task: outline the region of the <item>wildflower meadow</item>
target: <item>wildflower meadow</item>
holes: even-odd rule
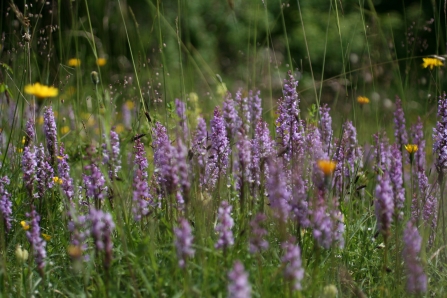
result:
[[[447,297],[447,88],[445,72],[446,35],[444,1],[404,1],[398,6],[380,1],[191,0],[187,1],[136,0],[12,1],[0,3],[0,297],[389,297]]]

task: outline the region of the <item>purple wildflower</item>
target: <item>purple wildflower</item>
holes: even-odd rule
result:
[[[419,294],[427,292],[427,277],[422,266],[420,258],[418,256],[421,250],[422,239],[418,232],[417,228],[409,221],[404,232],[404,248],[402,253],[405,263],[407,274],[407,292],[414,294],[418,293]]]
[[[251,110],[248,102],[248,98],[242,96],[242,91],[241,89],[236,92],[235,101],[239,107],[240,111],[240,116],[242,119],[243,128],[246,133],[250,132]]]
[[[345,161],[346,159],[348,167],[346,175],[353,177],[354,175],[356,166],[361,167],[363,166],[362,161],[363,154],[361,148],[358,144],[356,128],[353,125],[351,121],[347,121],[343,126],[343,137],[342,141],[344,149]]]
[[[73,180],[70,176],[70,167],[67,161],[68,160],[68,156],[69,155],[65,154],[64,147],[62,144],[59,149],[58,164],[58,173],[59,177],[62,181],[62,186],[61,184],[62,189],[70,202],[72,202],[74,197],[74,193]]]
[[[180,187],[182,194],[183,200],[188,200],[190,187],[191,186],[190,179],[190,173],[189,166],[187,162],[188,150],[181,139],[178,139],[176,149],[176,160],[178,172],[178,179],[179,177],[178,183]]]
[[[202,172],[205,167],[206,163],[207,145],[207,126],[205,120],[201,117],[199,117],[198,120],[197,128],[195,132],[193,142],[192,149],[193,153]]]
[[[249,100],[251,104],[250,108],[251,108],[250,112],[252,125],[257,125],[258,122],[262,120],[262,100],[260,97],[260,92],[259,90],[255,92],[254,92],[250,90],[249,93]]]
[[[217,181],[218,177],[222,177],[225,175],[228,165],[230,150],[230,144],[226,132],[225,127],[224,120],[217,106],[214,112],[214,117],[211,121],[211,141],[210,156],[206,166],[205,175],[209,179],[207,184],[209,189],[213,189]]]
[[[301,290],[302,286],[301,287],[301,282],[304,277],[304,270],[302,266],[300,247],[292,243],[292,242],[286,242],[282,244],[282,246],[285,252],[281,260],[285,267],[284,271],[284,275],[286,279],[292,282],[293,288],[295,290]]]
[[[399,150],[401,151],[403,147],[404,146],[408,144],[408,137],[405,125],[405,117],[403,109],[401,100],[400,98],[396,96],[396,109],[394,113],[394,117],[395,131],[394,135],[395,137],[395,141],[397,145]]]
[[[425,145],[426,143],[424,137],[423,129],[423,125],[421,120],[419,116],[416,124],[411,127],[410,132],[411,130],[412,143],[418,146],[418,150],[415,153],[415,155],[416,167],[418,171],[424,171],[426,167],[425,154]]]
[[[262,213],[258,213],[255,217],[250,223],[251,231],[251,236],[249,242],[249,252],[253,254],[260,253],[263,251],[268,249],[269,245],[268,241],[267,241],[263,238],[267,235],[267,231],[266,229],[262,227],[262,223],[268,218]]]
[[[238,130],[241,125],[242,120],[240,119],[236,109],[236,104],[234,100],[229,96],[227,96],[227,97],[223,103],[223,112],[222,110],[224,121],[225,119],[225,124],[227,131],[230,136],[234,136]]]
[[[54,157],[55,153],[58,152],[57,134],[56,123],[54,117],[53,111],[51,106],[46,108],[45,107],[44,116],[44,133],[46,138],[47,146],[48,151],[51,157]]]
[[[33,119],[31,117],[27,122],[25,128],[25,138],[26,136],[25,143],[25,147],[27,146],[34,141],[35,137],[35,123]]]
[[[300,170],[297,170],[292,173],[293,185],[292,192],[293,194],[289,204],[290,204],[291,208],[291,213],[293,217],[298,223],[301,227],[306,228],[310,226],[310,221],[309,217],[310,213],[309,208],[307,190],[308,192],[308,187],[305,178]]]
[[[244,267],[240,261],[236,261],[234,264],[233,269],[229,272],[228,276],[230,280],[230,284],[228,286],[228,298],[251,298],[251,287],[248,280],[248,273],[244,269]]]
[[[252,141],[252,159],[250,164],[251,170],[251,174],[250,174],[255,190],[253,195],[256,196],[257,194],[257,188],[259,188],[261,184],[261,175],[265,168],[265,163],[266,159],[274,154],[274,144],[270,136],[270,132],[266,122],[259,121],[256,126],[254,137]]]
[[[34,146],[28,146],[24,148],[24,149],[22,157],[22,164],[23,178],[26,188],[28,189],[29,195],[33,196],[33,186],[35,178],[37,164],[35,151]]]
[[[436,157],[435,165],[438,173],[442,173],[447,167],[447,98],[445,92],[438,102],[438,116],[439,120],[437,122],[436,126],[433,130],[433,153]]]
[[[332,119],[329,113],[330,109],[327,105],[326,103],[325,105],[321,106],[320,109],[320,117],[319,126],[321,134],[321,141],[323,149],[324,152],[330,156],[331,154],[331,144],[333,136],[332,123]]]
[[[185,142],[187,140],[187,136],[189,135],[186,112],[186,104],[182,101],[178,99],[175,99],[176,113],[180,120],[179,121],[179,125],[181,128],[181,134],[184,138]]]
[[[384,171],[390,169],[390,162],[391,164],[390,155],[391,155],[390,150],[389,141],[384,131],[382,135],[378,133],[373,135],[374,141],[375,141],[374,152],[376,159],[376,164],[375,166],[376,170]]]
[[[318,194],[313,203],[312,209],[311,224],[313,231],[313,236],[319,245],[327,249],[330,248],[333,243],[338,242],[340,247],[344,247],[344,241],[343,236],[344,226],[342,222],[342,216],[339,211],[335,209],[335,205],[333,211],[329,213],[328,207],[325,201],[324,194],[324,190],[318,190]]]
[[[93,238],[95,245],[97,251],[104,251],[105,255],[104,260],[104,266],[107,270],[109,268],[112,260],[112,252],[113,246],[112,237],[112,233],[115,227],[111,214],[102,211],[91,208],[89,216],[92,224],[91,230],[91,234]]]
[[[143,143],[139,139],[135,141],[134,149],[135,153],[134,164],[135,166],[133,182],[133,207],[132,209],[135,220],[138,221],[140,220],[142,216],[146,216],[149,212],[148,207],[150,202],[151,196],[149,190],[149,186],[147,181],[148,177],[147,170],[148,166],[148,162],[146,158],[146,154]]]
[[[90,236],[91,232],[89,225],[91,224],[89,216],[81,215],[76,216],[75,214],[72,214],[71,219],[68,224],[68,229],[71,233],[71,247],[74,248],[75,253],[72,253],[71,256],[77,259],[81,257],[83,252],[87,250],[88,246],[87,244],[87,240]]]
[[[219,238],[215,246],[216,249],[221,249],[221,248],[225,251],[228,247],[234,245],[234,240],[233,236],[232,229],[234,225],[234,221],[231,215],[232,206],[226,201],[222,201],[222,202],[218,210],[218,219],[217,217],[218,222],[216,228],[215,226],[215,231],[219,234]]]
[[[297,141],[301,138],[301,132],[302,124],[299,120],[299,115],[300,111],[298,107],[299,103],[299,98],[296,90],[298,83],[289,70],[288,75],[288,78],[284,80],[283,93],[283,98],[279,101],[278,112],[279,116],[276,121],[276,133],[279,139],[280,151],[284,151],[284,156],[285,160],[290,160],[291,156],[291,143]]]
[[[108,165],[109,169],[109,178],[112,180],[118,177],[118,172],[119,172],[121,168],[120,149],[120,143],[118,134],[114,131],[114,127],[110,132],[110,143],[111,151],[109,152],[107,148],[107,144],[105,142],[103,145],[103,152],[104,158],[103,163]]]
[[[5,177],[0,177],[0,214],[3,221],[4,222],[6,231],[8,231],[11,229],[12,213],[12,203],[10,199],[11,195],[7,192],[6,185],[9,185],[10,181],[7,176],[3,176]]]
[[[101,200],[105,198],[106,194],[107,187],[105,184],[105,179],[102,173],[98,167],[93,163],[84,167],[86,171],[90,171],[90,175],[83,174],[83,179],[86,191],[86,196],[91,199],[94,199],[95,206],[99,206]]]
[[[25,233],[30,243],[33,250],[35,260],[39,273],[43,278],[44,273],[44,269],[46,262],[45,263],[46,253],[45,247],[47,243],[42,239],[40,229],[39,223],[40,221],[40,217],[38,213],[33,209],[31,212],[26,214],[29,219],[30,217],[30,230]]]
[[[186,219],[182,218],[179,220],[180,226],[174,229],[175,239],[175,245],[180,268],[185,268],[186,262],[187,257],[193,257],[196,251],[192,248],[193,238],[194,240],[189,222]]]
[[[394,195],[394,200],[395,214],[397,218],[402,219],[403,215],[403,211],[405,200],[405,189],[403,186],[402,160],[402,156],[401,152],[396,144],[391,147],[391,165],[389,173]]]
[[[155,127],[153,131],[154,135],[153,139],[154,157],[154,165],[158,183],[167,194],[172,194],[176,192],[179,178],[178,177],[178,165],[176,161],[176,149],[170,144],[166,129],[163,125],[157,122]]]
[[[243,190],[241,187],[244,183],[251,181],[251,173],[250,169],[251,159],[251,142],[246,135],[240,135],[237,141],[236,146],[238,154],[238,165],[234,168],[238,169],[237,178],[237,185],[240,189],[242,194]]]
[[[36,197],[42,199],[46,191],[54,186],[53,175],[54,174],[53,169],[46,159],[44,148],[42,144],[36,149],[36,157],[37,163],[36,170],[37,192]]]
[[[266,187],[271,207],[275,210],[276,214],[284,223],[287,219],[291,208],[289,204],[290,196],[290,192],[286,184],[286,180],[282,169],[279,162],[272,158],[268,161],[269,175],[267,180]]]
[[[375,203],[375,211],[377,222],[378,231],[380,231],[386,239],[389,235],[392,221],[392,216],[394,211],[393,190],[391,186],[390,178],[388,173],[389,172],[385,171],[382,176],[378,176],[378,184],[376,185],[375,194],[376,198]]]

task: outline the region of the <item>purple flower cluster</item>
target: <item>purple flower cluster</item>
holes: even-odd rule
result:
[[[199,117],[198,120],[197,128],[195,132],[193,141],[192,150],[193,153],[201,170],[200,169],[201,173],[205,167],[206,163],[207,145],[207,125],[205,121],[202,117]],[[203,182],[201,178],[201,185],[202,183]]]
[[[44,148],[41,143],[40,146],[36,148],[36,154],[35,152],[37,163],[36,170],[37,192],[35,196],[42,199],[46,191],[54,186],[53,178],[54,174],[53,169],[47,160],[45,155]]]
[[[181,134],[184,138],[185,141],[186,139],[186,138],[189,134],[187,119],[186,110],[186,104],[182,101],[178,99],[175,99],[175,104],[177,116],[179,117],[179,125],[181,129]]]
[[[259,121],[256,126],[253,140],[252,141],[252,153],[251,155],[252,159],[250,164],[251,172],[251,178],[254,185],[253,188],[253,194],[255,197],[258,193],[258,189],[261,184],[261,175],[265,168],[265,163],[268,157],[272,156],[275,152],[274,147],[274,143],[271,138],[267,123],[263,121]]]
[[[175,241],[175,245],[179,262],[179,268],[185,268],[186,262],[187,257],[193,257],[196,251],[192,248],[193,238],[191,228],[189,223],[186,219],[182,218],[179,221],[180,226],[175,228],[174,227]]]
[[[330,109],[327,105],[326,103],[325,105],[321,106],[320,109],[320,116],[319,127],[321,135],[321,142],[323,147],[323,151],[329,156],[331,155],[331,144],[333,136],[332,125],[332,119],[329,113]]]
[[[6,231],[8,231],[11,229],[12,215],[12,204],[11,199],[10,201],[11,196],[7,190],[5,185],[9,185],[10,181],[7,176],[2,176],[4,177],[0,177],[0,214],[3,221],[4,222]]]
[[[58,173],[59,177],[62,181],[62,186],[61,184],[62,189],[70,202],[73,203],[74,193],[73,180],[70,175],[70,167],[67,161],[68,160],[68,156],[65,152],[64,145],[63,147],[62,143],[59,149],[58,164]]]
[[[47,148],[50,155],[50,156],[54,157],[55,153],[58,152],[57,132],[56,123],[54,118],[54,114],[51,106],[46,108],[45,107],[44,116],[44,132],[47,144]]]
[[[222,202],[218,210],[218,214],[217,218],[218,222],[214,230],[219,234],[219,238],[215,246],[216,249],[223,249],[224,251],[230,246],[234,245],[234,240],[233,236],[232,229],[234,225],[234,221],[231,215],[232,206],[226,201],[222,201]]]
[[[406,130],[405,121],[405,117],[403,109],[401,100],[400,98],[396,96],[396,109],[394,113],[394,117],[395,131],[394,133],[396,145],[398,146],[398,150],[400,150],[401,151],[404,146],[408,144],[408,135]]]
[[[100,201],[104,199],[106,195],[107,187],[105,184],[105,179],[102,173],[96,164],[92,163],[92,164],[85,166],[85,171],[90,171],[90,175],[83,174],[83,180],[86,191],[86,196],[89,198],[94,200],[95,206],[99,206]]]
[[[34,182],[35,180],[37,163],[35,151],[33,146],[28,146],[24,148],[24,149],[22,157],[22,164],[23,180],[28,191],[30,196],[33,196]]]
[[[251,236],[249,240],[249,252],[253,254],[260,253],[263,251],[268,249],[269,245],[268,241],[263,238],[267,235],[267,231],[266,229],[262,227],[262,223],[267,219],[266,215],[262,213],[258,213],[255,217],[250,223],[251,231]]]
[[[108,175],[111,180],[116,179],[121,168],[120,149],[120,143],[118,134],[112,129],[110,132],[110,146],[111,148],[110,153],[107,147],[107,143],[103,143],[102,148],[103,146],[103,164],[107,165],[109,169]]]
[[[133,181],[133,205],[132,210],[135,220],[139,221],[142,216],[146,216],[149,212],[148,207],[152,198],[149,190],[149,186],[147,181],[148,177],[147,170],[148,166],[148,162],[146,156],[146,152],[143,144],[140,139],[135,141],[134,149],[135,151],[134,163],[135,167]]]
[[[435,164],[436,168],[439,173],[443,172],[447,167],[447,97],[445,93],[440,98],[438,102],[438,120],[436,126],[433,130],[433,153],[436,157]]]
[[[38,213],[34,210],[30,211],[32,212],[26,214],[29,219],[30,217],[30,230],[25,233],[30,243],[33,250],[35,261],[39,272],[43,277],[44,269],[46,264],[45,260],[46,256],[46,242],[42,239],[40,229],[39,223],[40,221],[40,217]]]
[[[301,255],[300,247],[292,243],[294,241],[289,241],[291,242],[286,242],[282,244],[282,246],[285,252],[281,260],[285,267],[284,272],[285,279],[286,279],[292,282],[293,288],[295,290],[301,290],[302,286],[301,287],[301,282],[304,277],[304,270],[302,266]]]
[[[418,256],[421,250],[422,239],[413,223],[409,221],[404,232],[404,248],[402,253],[404,260],[407,273],[407,292],[414,294],[421,294],[427,292],[427,277],[425,273],[420,260]]]
[[[233,269],[229,272],[228,276],[230,280],[228,287],[228,298],[251,298],[251,287],[248,280],[248,274],[245,270],[243,265],[239,260],[234,263]]]
[[[242,124],[242,120],[240,118],[236,109],[236,104],[234,100],[228,95],[224,102],[223,103],[223,117],[225,121],[225,125],[229,136],[235,136],[239,128]]]
[[[104,266],[106,269],[109,268],[112,260],[112,252],[113,246],[112,237],[112,233],[115,227],[111,214],[102,211],[91,208],[89,216],[92,224],[91,233],[97,251],[104,251]]]
[[[33,119],[31,117],[27,122],[25,128],[25,135],[26,137],[25,146],[27,146],[32,143],[34,142],[35,136],[35,124]]]
[[[216,183],[219,177],[224,177],[226,170],[228,166],[230,150],[230,144],[227,135],[225,127],[225,122],[218,108],[214,109],[214,117],[211,121],[211,146],[209,156],[206,167],[205,173],[205,177],[208,177],[207,186],[208,189],[214,189]]]
[[[283,169],[282,168],[280,162],[273,158],[270,158],[268,164],[269,172],[269,176],[266,183],[266,189],[268,194],[271,207],[275,210],[275,215],[285,222],[288,218],[291,208],[289,204],[290,196],[290,192],[287,187]]]
[[[405,200],[405,189],[403,184],[402,161],[402,157],[401,150],[397,146],[397,144],[391,146],[391,165],[389,175],[390,173],[390,179],[392,183],[393,192],[394,196],[394,201],[395,215],[397,215],[397,218],[402,219],[403,215],[403,211]]]
[[[389,174],[385,171],[382,176],[378,176],[378,184],[376,185],[375,194],[376,198],[375,203],[375,211],[377,222],[377,228],[385,237],[389,237],[392,220],[392,217],[394,210],[393,191],[390,180]]]

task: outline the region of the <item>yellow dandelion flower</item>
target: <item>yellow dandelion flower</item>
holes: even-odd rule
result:
[[[52,236],[49,235],[44,233],[41,233],[42,236],[44,240],[48,242],[49,241],[51,240]]]
[[[331,175],[334,171],[336,166],[336,162],[329,160],[319,160],[317,163],[317,164],[320,169],[326,176]]]
[[[26,231],[30,229],[30,225],[25,221],[21,221],[20,223],[23,229]]]
[[[65,158],[61,156],[57,156],[57,159],[62,160]]]
[[[72,67],[79,67],[81,64],[81,60],[76,58],[73,58],[68,60],[68,65]]]
[[[68,133],[70,130],[69,126],[63,126],[61,129],[61,133],[64,134]]]
[[[127,100],[125,103],[125,105],[128,110],[132,110],[135,106],[135,103],[133,101]]]
[[[105,58],[99,58],[96,60],[96,64],[101,67],[102,66],[106,65],[107,61]]]
[[[56,176],[54,177],[53,178],[53,182],[58,184],[62,184],[63,182],[64,181],[60,178]]]
[[[41,85],[40,83],[36,83],[32,85],[26,85],[24,89],[25,93],[33,95],[40,99],[42,99],[48,97],[54,97],[58,95],[58,89],[54,87],[50,86]]]
[[[416,153],[414,152],[418,151],[418,145],[414,144],[408,144],[404,146],[407,152],[411,154]]]
[[[423,58],[423,62],[422,67],[426,68],[429,67],[430,67],[431,71],[434,67],[442,66],[444,65],[442,60],[435,58]]]
[[[370,103],[370,102],[369,98],[363,96],[359,96],[358,95],[357,100],[358,103],[364,105],[362,104],[366,104]]]
[[[124,127],[123,124],[117,124],[115,128],[115,132],[119,134],[124,131]]]

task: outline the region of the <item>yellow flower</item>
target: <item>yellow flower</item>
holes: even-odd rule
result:
[[[115,128],[115,132],[119,134],[124,131],[124,126],[121,124],[117,124]]]
[[[37,119],[37,124],[42,125],[44,122],[44,117],[43,116],[39,116]]]
[[[406,149],[408,153],[412,154],[416,152],[417,150],[418,152],[418,145],[414,144],[407,144],[406,146],[405,144],[405,149]]]
[[[22,138],[22,144],[25,144],[26,139],[24,135]]]
[[[77,67],[81,65],[81,60],[76,58],[73,58],[68,60],[68,65],[72,67]]]
[[[135,106],[134,102],[129,100],[128,99],[125,103],[125,105],[128,110],[132,110]]]
[[[367,104],[371,101],[366,97],[362,96],[358,96],[357,99],[357,101],[358,103],[364,105],[362,104]]]
[[[17,148],[17,152],[20,153],[24,152],[23,151],[23,148]]]
[[[64,134],[68,133],[70,130],[69,126],[63,126],[61,129],[61,133]]]
[[[434,67],[442,66],[444,65],[442,60],[435,58],[423,58],[423,62],[422,66],[425,68],[430,67],[431,71]]]
[[[54,177],[53,178],[53,182],[58,184],[62,184],[63,182],[64,181],[60,178],[56,176]]]
[[[317,164],[320,169],[326,176],[331,175],[334,171],[336,166],[336,162],[329,160],[319,160],[317,163]]]
[[[43,98],[50,97],[54,97],[58,95],[58,89],[54,87],[50,86],[41,85],[40,83],[36,83],[32,85],[26,85],[24,89],[25,93],[33,95],[41,99]]]
[[[21,221],[20,223],[21,223],[22,228],[26,231],[30,229],[30,225],[25,221]]]
[[[62,160],[65,158],[61,156],[57,156],[57,159]]]
[[[69,247],[68,245],[67,251],[70,256],[74,258],[78,258],[78,257],[82,256],[82,248],[79,246],[70,245]]]
[[[51,240],[52,236],[49,235],[44,233],[41,233],[41,234],[45,241],[47,241],[47,242]]]
[[[107,62],[108,61],[104,58],[99,58],[96,60],[96,64],[101,67],[102,66],[104,66]]]

